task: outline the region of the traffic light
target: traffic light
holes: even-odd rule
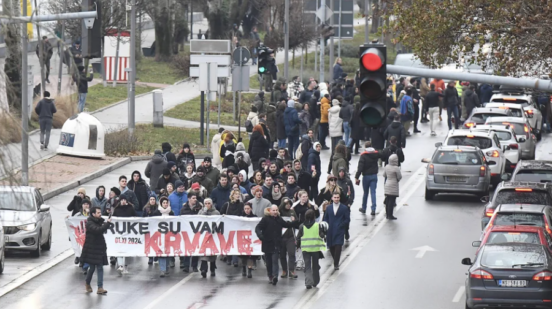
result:
[[[271,64],[271,59],[270,54],[274,53],[274,50],[271,49],[263,45],[263,46],[258,47],[258,73],[259,75],[266,74],[269,69],[269,65]]]
[[[101,20],[101,2],[98,0],[82,0],[82,11],[97,11],[97,16],[94,21],[92,29],[88,29],[85,27],[84,20],[80,20],[82,29],[81,33],[82,53],[83,58],[101,58],[101,51],[103,32]]]
[[[376,127],[386,120],[387,115],[386,98],[386,59],[387,55],[386,50],[386,46],[382,44],[370,44],[361,46],[359,53],[360,57],[359,61],[360,65],[360,84],[359,88],[361,108],[361,118],[364,123],[371,127]]]

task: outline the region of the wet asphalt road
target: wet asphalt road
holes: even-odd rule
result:
[[[437,137],[429,136],[429,125],[420,125],[422,133],[408,138],[405,151],[406,161],[402,167],[403,177],[396,215],[399,219],[391,223],[384,219],[383,206],[383,179],[380,175],[378,186],[378,215],[374,217],[363,215],[357,210],[361,206],[362,188],[355,185],[356,197],[351,216],[351,239],[344,249],[340,271],[333,271],[329,251],[321,264],[322,280],[317,289],[305,290],[304,276],[300,271],[298,280],[281,279],[276,287],[268,284],[265,267],[261,262],[252,279],[242,278],[240,269],[218,262],[217,277],[202,279],[199,273],[186,274],[176,268],[170,270],[169,278],[159,278],[158,265],[148,266],[146,258],[134,258],[130,264],[128,276],[120,277],[113,266],[104,267],[104,287],[109,291],[107,297],[84,293],[84,277],[70,258],[0,298],[1,308],[162,308],[173,307],[194,309],[203,308],[359,308],[369,306],[373,308],[452,308],[464,308],[463,286],[467,267],[460,264],[461,258],[473,256],[475,249],[471,247],[471,242],[478,239],[481,231],[479,221],[483,205],[477,198],[465,195],[441,195],[431,202],[424,201],[424,186],[425,168],[420,159],[431,156],[434,150],[434,143],[443,140],[447,131],[446,122],[440,122]],[[90,191],[105,180],[106,187],[116,185],[116,175],[130,174],[133,169],[143,170],[145,163],[139,161],[112,173],[111,178],[98,179],[85,187]],[[62,221],[65,207],[74,193],[65,193],[52,204],[58,223],[64,228]],[[538,146],[537,159],[552,159],[552,137],[545,136]],[[24,265],[34,260],[22,255],[8,258],[6,265],[8,274],[12,264]],[[56,230],[54,246],[69,247],[66,232]],[[359,156],[353,156],[350,169],[355,172]],[[329,152],[323,153],[323,169],[327,168]],[[423,255],[414,248],[432,249]],[[0,285],[6,279],[2,275]]]

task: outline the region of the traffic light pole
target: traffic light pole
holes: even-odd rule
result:
[[[324,74],[325,74],[325,44],[324,35],[323,31],[321,31],[320,36],[320,77],[319,81],[320,83],[325,82]],[[326,10],[324,9],[326,6],[326,0],[321,0],[321,6],[323,14],[322,13],[323,17],[322,19],[324,24],[326,20]]]
[[[334,55],[334,37],[333,34],[330,38],[329,55],[329,76],[330,82],[333,82],[333,75]],[[334,0],[330,0],[330,7],[333,11],[334,5]],[[334,26],[333,25],[333,14],[330,19],[330,27]],[[342,0],[337,0],[340,1]]]
[[[285,0],[285,14],[284,29],[285,33],[284,44],[284,75],[286,82],[289,81],[289,27],[289,20],[290,0]]]
[[[129,103],[128,108],[129,112],[128,121],[128,131],[131,138],[134,133],[135,129],[135,89],[136,67],[136,55],[135,51],[136,47],[136,7],[135,0],[131,0],[131,23],[130,56],[130,76],[128,92],[128,101]]]

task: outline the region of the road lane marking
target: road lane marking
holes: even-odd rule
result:
[[[11,282],[0,288],[0,297],[1,297],[12,291],[17,288],[34,278],[46,271],[55,266],[66,259],[74,255],[73,249],[67,249],[50,260],[44,263],[33,269],[21,276],[15,279]]]
[[[342,261],[339,271],[334,271],[333,267],[329,267],[321,276],[321,285],[319,289],[314,289],[308,290],[293,308],[296,309],[307,309],[313,306],[318,299],[328,290],[331,285],[337,278],[339,276],[370,241],[383,227],[388,221],[385,217],[384,211],[381,211],[376,221],[374,220],[375,229],[366,229],[356,237],[355,242],[354,240],[348,248],[354,248],[354,250],[350,252],[345,252],[345,257]],[[427,166],[424,164],[417,170],[412,175],[406,183],[401,187],[408,188],[406,193],[402,197],[395,208],[395,212],[398,212],[415,192],[421,184],[425,184],[425,171]]]
[[[426,252],[434,252],[439,251],[429,246],[426,245],[424,246],[411,249],[411,251],[418,251],[418,252],[415,257],[416,258],[423,258]]]
[[[157,304],[163,300],[181,286],[192,279],[193,278],[195,273],[191,273],[186,277],[184,278],[157,298],[144,308],[145,309],[153,309]],[[194,306],[196,305],[195,303]]]
[[[465,292],[465,286],[463,285],[461,286],[460,286],[453,299],[452,302],[457,303],[458,303],[463,296]]]

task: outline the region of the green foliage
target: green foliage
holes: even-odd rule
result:
[[[128,89],[127,85],[118,85],[114,88],[110,86],[106,87],[105,88],[102,84],[98,84],[88,88],[88,94],[86,99],[86,103],[85,107],[89,112],[94,111],[120,101],[127,99],[128,95]],[[146,93],[156,89],[157,88],[146,86],[136,85],[135,90],[136,95]]]
[[[173,84],[187,77],[188,75],[188,71],[183,71],[179,70],[180,61],[166,62],[159,62],[154,60],[156,59],[149,57],[144,57],[137,63],[137,79],[141,82],[164,84]],[[188,67],[189,65],[189,54],[180,54],[173,56],[173,61],[176,57],[179,60],[187,55],[188,61]]]

